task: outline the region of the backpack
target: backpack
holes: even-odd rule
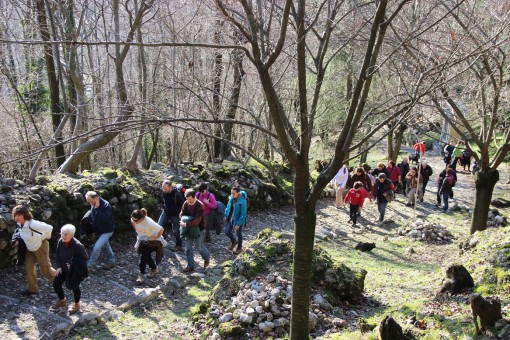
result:
[[[453,175],[449,175],[448,177],[447,175],[447,179],[450,186],[453,187],[455,184],[455,180]]]
[[[469,151],[464,149],[463,151],[462,149],[462,156],[465,158],[470,158],[470,153]]]
[[[246,192],[245,191],[241,191],[241,193],[245,199],[247,203],[247,209],[248,209],[250,205],[250,201],[248,196]]]
[[[186,190],[190,188],[190,186],[181,184],[176,184],[175,188],[182,193],[183,197],[184,195],[186,191]]]

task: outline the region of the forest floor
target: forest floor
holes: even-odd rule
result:
[[[453,263],[464,264],[470,262],[470,253],[459,251],[459,243],[469,237],[470,219],[468,213],[455,212],[445,213],[435,206],[436,178],[443,165],[439,156],[428,156],[427,160],[435,171],[427,188],[423,203],[418,203],[415,210],[405,205],[407,199],[401,195],[388,205],[385,224],[379,227],[376,220],[378,214],[375,204],[366,202],[356,228],[349,223],[348,208],[336,209],[332,198],[318,201],[316,239],[332,256],[333,260],[345,263],[348,267],[367,270],[364,298],[371,303],[344,304],[342,318],[348,321],[348,327],[338,333],[311,334],[314,338],[337,339],[375,339],[375,333],[361,334],[358,328],[359,319],[364,317],[369,323],[378,324],[385,315],[391,315],[401,324],[413,314],[427,322],[427,329],[420,334],[424,339],[475,339],[467,294],[454,297],[436,296],[446,269]],[[98,270],[82,283],[82,312],[69,318],[64,311],[53,312],[48,309],[57,300],[52,288],[44,279],[39,279],[40,293],[29,298],[19,298],[19,292],[26,287],[24,270],[13,268],[3,272],[0,281],[0,332],[7,338],[26,338],[30,339],[51,338],[59,329],[68,333],[66,337],[76,339],[92,338],[97,339],[193,339],[204,338],[212,332],[195,329],[190,319],[194,306],[207,300],[211,291],[222,276],[222,262],[233,259],[234,255],[227,250],[228,239],[223,235],[213,235],[213,242],[206,244],[212,254],[210,268],[202,269],[203,260],[195,253],[196,271],[192,274],[183,274],[182,269],[187,266],[184,253],[173,253],[167,250],[158,275],[141,286],[134,284],[138,273],[136,252],[133,248],[134,235],[126,235],[114,241],[112,246],[116,254],[117,267],[109,271]],[[258,232],[268,228],[293,235],[293,207],[250,212],[245,235],[245,245],[255,238]],[[398,227],[411,224],[417,218],[444,225],[455,235],[453,242],[442,244],[428,243],[397,235]],[[456,205],[472,207],[474,195],[474,181],[470,173],[460,171],[455,189]],[[509,197],[508,171],[508,167],[500,170],[501,178],[496,187],[493,197]],[[376,248],[368,253],[354,251],[354,246],[359,242],[376,242]],[[341,237],[332,239],[320,237],[332,229],[341,229]],[[75,323],[88,317],[98,320],[81,327],[74,327]],[[504,311],[510,306],[510,295],[500,296]],[[107,318],[103,313],[116,310],[122,311]],[[482,274],[472,273],[476,284]],[[503,215],[509,216],[509,209],[500,209]],[[66,291],[68,299],[72,300],[72,292]]]

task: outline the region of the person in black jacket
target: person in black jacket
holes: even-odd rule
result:
[[[164,180],[162,184],[163,197],[164,201],[164,205],[163,210],[159,218],[158,223],[160,226],[164,227],[168,220],[171,222],[174,236],[176,241],[175,247],[169,249],[174,252],[180,251],[179,252],[183,251],[182,242],[180,235],[180,220],[179,216],[182,207],[185,201],[184,197],[178,189],[172,185],[172,182],[168,180]]]
[[[429,180],[433,173],[433,172],[432,168],[428,165],[426,161],[421,162],[420,170],[420,174],[422,178],[423,181],[422,194],[420,201],[423,202],[423,198],[425,194],[426,188],[427,185]]]
[[[88,256],[84,246],[74,237],[76,229],[73,225],[67,224],[62,227],[60,232],[61,236],[58,242],[55,254],[56,266],[56,275],[53,284],[54,289],[59,299],[51,309],[67,308],[67,301],[62,287],[65,282],[66,287],[73,290],[74,298],[74,305],[68,310],[69,314],[76,314],[80,309],[80,303],[81,291],[79,286],[81,281],[88,276],[86,263]]]
[[[410,170],[410,166],[408,160],[408,158],[403,158],[402,162],[397,165],[401,172],[402,193],[405,197],[406,196],[407,182],[405,178],[407,174]]]
[[[446,168],[439,174],[437,181],[437,192],[436,196],[437,200],[437,206],[441,207],[441,201],[442,203],[441,196],[442,198],[441,188],[445,177],[448,170],[452,170],[452,175],[454,179],[454,183],[453,187],[457,181],[457,174],[455,170],[453,170],[452,164],[447,164]],[[451,190],[447,192],[449,192],[450,198],[453,198],[453,190]]]
[[[393,183],[388,179],[384,173],[379,173],[378,177],[373,188],[373,195],[377,204],[378,209],[379,213],[379,217],[378,219],[379,225],[382,225],[384,221],[385,210],[388,203],[393,197],[395,189]]]
[[[88,191],[85,196],[88,202],[91,206],[91,210],[90,215],[92,219],[92,229],[97,234],[98,238],[94,246],[88,262],[89,270],[93,270],[103,248],[106,250],[107,259],[103,269],[108,270],[114,268],[115,264],[115,256],[109,242],[109,240],[113,234],[115,227],[115,225],[112,208],[108,202],[100,197],[95,191]]]

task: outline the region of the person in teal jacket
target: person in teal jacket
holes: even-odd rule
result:
[[[225,231],[231,242],[229,249],[236,255],[242,252],[242,230],[246,224],[247,212],[247,194],[238,187],[232,187],[227,206],[225,210],[224,221],[226,222]],[[237,241],[233,234],[233,230],[235,230],[237,235]]]

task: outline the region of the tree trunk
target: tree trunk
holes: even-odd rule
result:
[[[227,114],[228,119],[234,120],[236,115],[239,99],[242,82],[242,79],[245,73],[243,66],[243,62],[244,52],[239,50],[234,50],[232,53],[233,62],[234,66],[234,76],[232,88],[232,91],[229,102],[229,106]],[[221,151],[220,155],[221,159],[227,159],[231,154],[231,145],[222,141],[221,146]],[[225,123],[223,128],[224,132],[224,138],[228,141],[232,141],[233,123]]]
[[[290,339],[309,339],[309,313],[308,315],[311,288],[312,262],[316,222],[315,203],[311,203],[306,200],[307,193],[309,189],[309,175],[308,164],[304,164],[300,169],[296,169],[294,180],[295,214],[294,219],[294,240],[293,267],[293,288],[291,304]]]
[[[390,130],[390,131],[387,136],[387,154],[386,156],[388,161],[392,160],[392,156],[394,152],[393,143],[393,137],[394,137],[392,128],[392,124],[389,124],[388,127]]]
[[[404,134],[406,129],[407,129],[407,125],[401,124],[397,130],[394,137],[394,142],[393,153],[389,155],[391,155],[390,161],[391,160],[397,162],[398,157],[402,143]]]
[[[294,219],[294,231],[295,229],[294,249],[300,251],[294,251],[293,270],[293,283],[291,319],[291,339],[308,339],[309,329],[309,317],[308,312],[311,286],[312,258],[313,253],[316,219],[315,207],[308,207],[296,208],[296,213]]]
[[[473,211],[473,215],[471,221],[471,235],[477,231],[484,231],[487,227],[487,220],[494,187],[499,179],[499,173],[497,170],[489,169],[487,170],[481,170],[475,174],[475,197]]]
[[[52,119],[53,131],[56,132],[60,124],[62,111],[60,104],[59,93],[59,84],[57,78],[52,46],[51,43],[45,43],[44,48],[47,74],[50,93],[51,115]],[[48,42],[52,40],[48,26],[45,8],[45,0],[37,0],[37,6],[39,27],[42,40]],[[65,160],[65,153],[63,144],[57,144],[55,148],[57,163],[59,166],[63,164]],[[61,136],[57,135],[56,139],[61,141]]]
[[[216,51],[214,55],[214,69],[213,92],[213,105],[214,117],[219,120],[220,116],[221,106],[220,103],[221,77],[223,68],[222,64],[223,62],[222,57],[223,55],[221,51]],[[221,139],[222,135],[221,130],[221,125],[217,123],[214,127],[214,136],[218,138],[214,138],[214,158],[220,157],[221,149]],[[215,24],[216,29],[214,35],[214,41],[217,45],[221,43],[221,35],[223,27],[223,21],[217,20]]]

